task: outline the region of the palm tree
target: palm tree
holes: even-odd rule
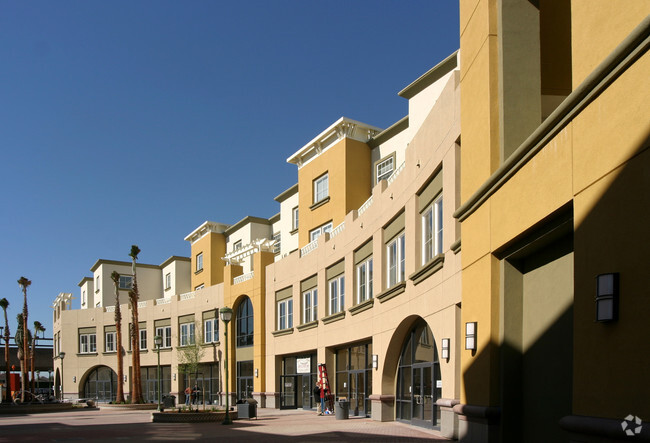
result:
[[[111,277],[114,283],[115,295],[115,316],[114,316],[116,328],[117,368],[117,384],[116,403],[124,403],[123,382],[123,366],[122,343],[121,321],[122,319],[120,307],[119,292],[119,282],[120,276],[116,271],[112,271]]]
[[[139,341],[138,306],[139,295],[138,291],[136,269],[136,263],[138,255],[141,251],[137,245],[132,245],[129,255],[132,259],[132,274],[133,272],[132,288],[129,292],[130,301],[132,312],[131,337],[132,349],[132,369],[133,373],[132,380],[132,403],[144,403],[141,386],[140,356]]]
[[[7,310],[9,303],[5,297],[0,300],[0,305],[4,312],[5,326],[4,330],[5,350],[5,360],[6,364],[5,379],[6,388],[5,393],[5,401],[9,402],[11,393],[10,366],[9,343],[10,333],[7,314]]]
[[[20,402],[23,403],[25,400],[25,391],[27,387],[27,362],[29,357],[29,353],[24,351],[24,349],[21,345],[26,341],[31,341],[31,330],[24,328],[24,318],[23,313],[19,313],[16,318],[17,320],[17,329],[14,338],[17,348],[17,355],[20,362],[21,376],[21,381],[22,383],[20,392],[21,392]]]
[[[27,289],[31,284],[32,282],[22,275],[18,281],[17,281],[21,288],[23,292],[24,299],[23,314],[23,330],[28,331],[27,323],[28,319],[27,294]],[[27,365],[24,365],[22,372],[22,384],[23,388],[21,392],[21,402],[25,402],[25,389],[27,382]],[[29,354],[29,342],[27,336],[29,334],[25,334],[23,338],[23,343],[22,343],[24,358],[26,358]]]
[[[31,354],[31,390],[33,394],[35,391],[35,379],[34,375],[35,369],[35,347],[39,332],[43,332],[47,329],[38,321],[34,321],[34,336],[31,341],[32,345]]]

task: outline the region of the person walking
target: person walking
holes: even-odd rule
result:
[[[317,382],[313,390],[314,400],[317,406],[317,414],[319,415],[323,415],[322,405],[321,392],[321,386],[320,382]]]
[[[185,394],[185,405],[189,407],[190,403],[192,393],[192,389],[188,386],[185,390],[184,392]]]

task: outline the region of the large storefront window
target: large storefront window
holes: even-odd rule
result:
[[[141,367],[141,377],[142,391],[145,402],[152,403],[158,403],[158,379],[157,366],[151,367]],[[161,366],[161,393],[163,396],[167,394],[171,391],[171,366]]]
[[[241,303],[237,310],[236,331],[236,347],[246,347],[253,346],[254,321],[253,308],[250,298],[246,297]]]
[[[337,350],[336,355],[336,398],[347,398],[350,402],[350,414],[358,416],[369,416],[371,405],[369,398],[372,392],[372,343],[364,343]]]
[[[221,403],[220,394],[221,387],[219,382],[220,378],[220,369],[218,364],[200,364],[195,374],[184,374],[184,380],[182,398],[179,398],[179,402],[185,402],[184,388],[189,386],[191,389],[196,385],[199,389],[197,400],[197,404],[203,404],[205,400],[205,405],[218,405]]]
[[[398,379],[396,401],[396,413],[398,420],[407,421],[415,425],[427,427],[437,427],[440,423],[440,412],[436,404],[437,399],[440,398],[442,389],[438,354],[434,339],[430,329],[424,321],[420,320],[410,332],[402,349],[398,370]]]
[[[253,366],[254,364],[252,360],[250,361],[245,361],[237,362],[237,399],[242,400],[252,398],[253,388],[253,378],[254,371]]]
[[[116,400],[117,384],[117,374],[110,368],[106,366],[102,366],[91,371],[86,379],[84,387],[84,394],[85,398],[93,398],[100,402],[107,403]]]
[[[282,370],[280,378],[280,409],[295,409],[299,408],[308,409],[317,408],[313,398],[313,389],[317,381],[317,353],[303,355],[283,357],[282,362]]]

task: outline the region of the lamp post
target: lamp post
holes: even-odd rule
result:
[[[157,362],[158,388],[158,411],[162,413],[161,400],[161,378],[160,355],[160,348],[162,344],[162,336],[156,335],[154,338],[154,342],[156,347],[157,357],[158,355]]]
[[[64,378],[63,374],[64,374],[63,370],[63,366],[65,354],[65,352],[61,352],[59,353],[59,357],[61,360],[61,386],[60,399],[62,402],[64,394]]]
[[[226,402],[226,409],[225,416],[224,420],[222,424],[227,425],[232,423],[229,416],[229,396],[228,373],[228,341],[227,337],[228,333],[228,324],[231,320],[233,312],[231,308],[227,307],[220,308],[220,316],[225,325],[224,331],[225,353],[225,360],[224,364],[225,372]]]

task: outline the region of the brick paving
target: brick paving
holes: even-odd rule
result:
[[[91,440],[95,442],[107,441],[203,441],[227,438],[237,442],[281,442],[344,442],[348,441],[397,442],[446,441],[437,431],[420,428],[397,422],[375,422],[368,418],[352,417],[348,420],[336,420],[334,416],[317,416],[315,412],[299,410],[288,410],[258,409],[259,419],[238,420],[228,427],[218,423],[177,424],[151,423],[151,411],[125,411],[84,409],[75,411],[0,417],[0,442],[66,442]]]

